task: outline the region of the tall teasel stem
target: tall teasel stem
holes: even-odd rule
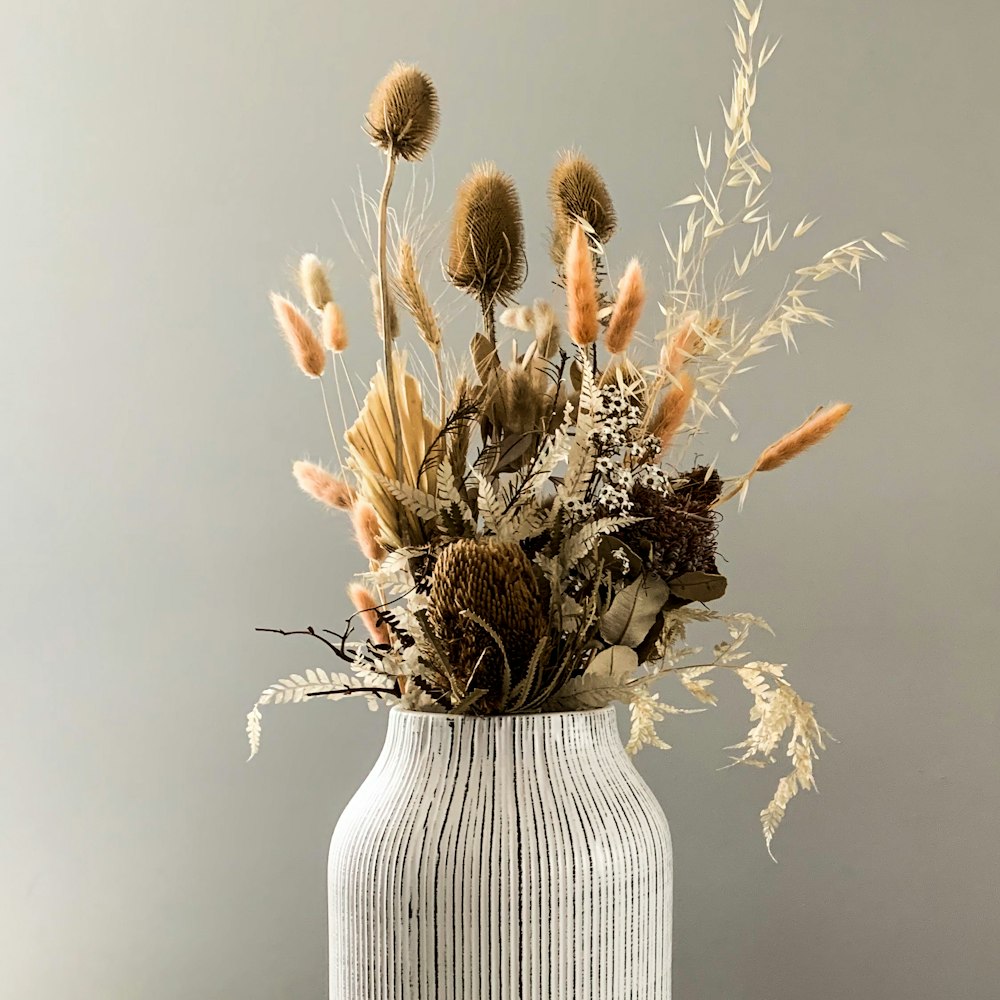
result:
[[[383,336],[385,375],[394,435],[395,455],[395,477],[400,480],[403,475],[403,449],[401,423],[395,386],[393,347],[389,317],[389,287],[387,273],[387,230],[388,200],[394,178],[397,158],[394,148],[390,145],[386,153],[386,172],[379,203],[378,230],[378,277],[380,296],[381,329]]]

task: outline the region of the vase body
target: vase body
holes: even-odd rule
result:
[[[659,804],[623,750],[612,708],[584,712],[476,718],[392,710],[383,753],[335,827],[329,857],[330,998],[336,1000],[666,1000],[670,997],[672,858],[668,826]]]

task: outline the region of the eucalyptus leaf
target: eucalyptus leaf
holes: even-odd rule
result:
[[[642,643],[671,594],[669,585],[655,574],[651,573],[637,579],[619,592],[601,618],[600,631],[602,638],[609,643],[635,647]]]
[[[688,602],[707,602],[721,598],[726,593],[727,581],[723,575],[692,571],[681,575],[670,581],[669,586],[670,593],[681,600]]]

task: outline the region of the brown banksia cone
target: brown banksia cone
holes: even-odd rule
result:
[[[436,90],[430,78],[415,66],[397,63],[380,82],[372,94],[366,119],[366,128],[374,143],[390,155],[399,156],[408,161],[420,160],[433,142],[439,125],[439,108]]]
[[[524,237],[521,207],[513,179],[490,162],[476,167],[459,185],[450,233],[447,275],[453,284],[472,295],[486,308],[509,301],[522,284],[525,277]]]
[[[585,222],[596,239],[603,245],[613,234],[618,223],[613,203],[604,180],[591,162],[577,152],[570,151],[563,154],[550,176],[549,197],[553,218],[550,254],[557,267],[562,266],[574,225],[581,220]]]
[[[471,612],[488,624],[503,643],[511,669],[511,684],[517,684],[526,674],[528,665],[538,643],[547,632],[547,616],[538,582],[531,563],[517,543],[480,538],[458,540],[447,546],[438,557],[431,575],[429,620],[448,654],[450,666],[456,678],[464,685],[476,671],[471,686],[486,689],[488,693],[476,706],[476,712],[502,711],[504,659],[493,635],[462,612]]]

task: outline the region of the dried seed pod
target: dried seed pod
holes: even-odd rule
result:
[[[372,94],[366,119],[366,128],[374,143],[391,156],[399,156],[408,161],[420,160],[433,142],[439,125],[438,97],[431,79],[415,66],[397,63],[380,82]]]
[[[351,510],[357,499],[356,491],[349,485],[319,465],[306,461],[296,461],[293,465],[293,474],[300,488],[313,499],[327,506],[342,510]]]
[[[550,176],[549,195],[553,218],[550,253],[557,266],[562,266],[574,225],[581,220],[585,221],[599,242],[604,243],[613,235],[617,224],[616,214],[609,192],[601,175],[587,159],[577,152],[569,151],[563,154]]]
[[[596,340],[599,328],[598,310],[599,306],[594,264],[585,232],[581,224],[577,223],[572,232],[566,254],[565,269],[568,320],[567,321],[569,338],[580,347],[586,347]]]
[[[303,373],[312,378],[318,378],[322,376],[325,366],[326,356],[322,345],[305,316],[287,299],[272,292],[271,301],[275,317],[292,354],[294,361]]]
[[[299,266],[299,284],[304,297],[314,311],[321,314],[326,304],[332,301],[332,294],[325,268],[319,258],[315,254],[309,253],[302,256]]]
[[[485,309],[508,302],[524,281],[525,273],[524,238],[521,207],[513,180],[489,162],[478,166],[464,179],[458,189],[450,234],[447,276],[452,283],[476,298]]]

